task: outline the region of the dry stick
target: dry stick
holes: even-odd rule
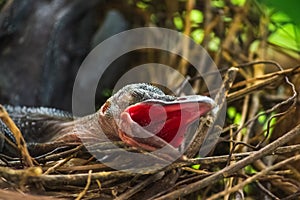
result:
[[[214,183],[220,179],[224,178],[229,176],[235,172],[248,165],[254,161],[259,159],[263,157],[268,154],[272,153],[276,148],[288,142],[296,137],[300,135],[300,124],[293,129],[284,135],[273,142],[267,145],[261,149],[245,158],[237,162],[236,164],[228,166],[212,175],[208,177],[196,182],[186,186],[185,188],[182,188],[165,195],[160,197],[155,200],[158,200],[175,199],[186,195],[201,189],[205,187]]]
[[[282,116],[290,111],[296,103],[297,101],[296,96],[297,98],[297,92],[294,84],[289,81],[288,77],[285,77],[285,80],[288,85],[290,85],[292,92],[293,90],[293,95],[279,103],[275,105],[271,108],[265,111],[264,110],[264,114],[270,113],[274,111],[282,106],[292,102],[292,106],[291,104],[288,109],[287,109],[283,112],[278,113],[273,116],[274,117],[269,118],[267,123],[268,125],[267,132],[267,136],[254,147],[254,148],[258,148],[266,139],[269,134],[270,123],[272,118]],[[253,118],[248,120],[244,125],[244,127],[247,127],[253,121],[259,119],[257,118],[263,114],[259,113],[258,114],[253,117]],[[240,132],[241,130],[241,128],[239,128],[235,133],[234,135]],[[243,145],[247,145],[248,144],[243,143]],[[235,144],[238,145],[238,143]],[[247,146],[251,147],[250,146],[250,145]]]
[[[263,178],[262,177],[262,181],[267,181],[269,184],[266,185],[269,189],[271,184],[273,189],[271,190],[275,191],[277,190],[273,188],[277,188],[287,194],[292,194],[298,191],[299,189],[299,182],[295,181],[298,180],[296,176],[295,178],[295,172],[290,169],[289,166],[286,166],[290,174],[286,174],[275,172],[274,172],[270,175]],[[267,167],[262,160],[257,160],[257,161],[253,163],[253,167],[258,171],[261,171]],[[293,177],[294,181],[290,180],[289,179],[284,177],[284,175],[291,176]],[[286,155],[285,158],[290,157],[292,157],[290,155]]]
[[[62,159],[64,160],[57,161],[57,163],[53,166],[48,168],[44,173],[44,175],[49,174],[53,172],[58,168],[62,166],[66,163],[75,156],[73,155],[72,155],[67,158]]]
[[[24,169],[19,170],[15,170],[11,168],[7,167],[0,167],[0,177],[5,179],[16,184],[20,187],[21,190],[25,190],[25,186],[32,177],[40,176],[42,173],[42,169],[39,167],[32,167]],[[36,184],[39,188],[41,186],[37,184]]]
[[[58,160],[67,156],[71,154],[73,154],[77,152],[83,148],[83,145],[82,144],[72,149],[68,150],[58,153],[54,153],[44,156],[46,155],[42,155],[35,158],[35,160],[36,160],[41,163],[41,162],[45,162],[50,161]],[[67,143],[66,145],[68,145]]]
[[[253,113],[253,109],[251,109],[249,111],[249,107],[250,103],[249,104],[250,99],[250,95],[246,95],[243,99],[243,104],[242,109],[240,122],[238,126],[238,130],[239,129],[245,124],[247,117],[247,115],[250,115],[252,110],[252,114]],[[237,178],[231,177],[226,181],[225,182],[225,189],[231,188],[235,179]],[[242,141],[243,137],[243,135],[242,132],[238,132],[240,133],[236,135],[236,139],[235,140],[239,142]],[[235,146],[234,143],[230,143],[229,147],[229,151],[231,152],[235,152],[234,151]],[[231,128],[229,138],[230,136],[230,140],[234,140],[234,136],[235,137],[233,133],[235,132]],[[236,161],[231,161],[233,160],[229,158],[227,162],[228,163],[232,162],[233,165]],[[229,199],[229,195],[225,196],[224,195],[224,200],[228,200]],[[248,136],[247,133],[245,136],[244,134],[244,138]],[[238,177],[237,181],[241,180]],[[249,85],[249,84],[250,83],[246,84]],[[246,152],[245,150],[244,152]],[[247,78],[248,80],[248,77]]]
[[[101,163],[96,163],[98,164],[94,164],[86,165],[85,164],[70,166],[63,166],[58,168],[57,171],[61,172],[80,171],[97,170],[113,170],[106,165]]]
[[[223,191],[214,195],[207,199],[208,200],[213,200],[221,197],[225,195],[230,194],[237,191],[241,189],[246,185],[256,180],[260,177],[267,174],[269,172],[276,169],[281,167],[289,163],[290,162],[296,161],[300,159],[300,155],[296,155],[296,156],[289,158],[265,169],[259,172],[252,176],[253,177],[248,178],[239,184],[235,186],[228,190]]]
[[[201,146],[204,140],[206,135],[209,130],[209,126],[212,122],[213,121],[212,117],[207,116],[206,118],[201,118],[200,121],[199,126],[197,130],[193,140],[189,146],[188,147],[184,154],[186,156],[189,158],[193,157],[198,153]],[[226,95],[230,88],[235,78],[236,74],[238,70],[237,68],[230,68],[227,73],[224,81],[220,90],[220,91],[216,97],[216,103],[220,106],[220,110],[222,108],[224,103],[226,99]],[[171,188],[169,187],[173,187],[173,182],[168,182],[164,184],[165,183],[162,182],[176,176],[173,174],[168,174],[160,180],[155,183],[158,184],[162,184],[166,187]],[[156,189],[161,189],[161,187],[156,187]],[[176,173],[182,173],[178,171],[177,171]],[[168,185],[166,186],[166,184],[170,184]],[[215,117],[218,117],[218,113],[217,116]]]
[[[190,15],[191,17],[191,12],[195,5],[195,0],[187,0],[186,3],[186,13],[185,22],[185,26],[183,34],[189,36],[191,32],[191,22]],[[190,46],[190,39],[186,37],[183,37],[184,40],[182,49],[183,51],[183,57],[187,58],[190,53],[189,44]],[[188,62],[184,59],[181,59],[179,65],[179,72],[185,76],[187,73],[188,68],[187,67]]]
[[[244,88],[232,93],[227,96],[227,102],[232,102],[241,98],[247,94],[251,94],[251,93],[255,92],[260,89],[277,81],[278,81],[279,78],[285,78],[282,76],[276,75],[276,76],[269,78],[262,82],[260,82],[254,85]]]
[[[119,196],[120,197],[115,198],[115,200],[124,200],[128,199],[138,192],[145,188],[146,187],[150,184],[156,181],[161,178],[162,178],[163,174],[162,173],[158,173],[156,174],[155,174],[147,178],[147,179],[140,183],[135,186]]]
[[[19,149],[26,165],[27,166],[31,167],[34,166],[33,163],[32,159],[29,153],[27,148],[26,143],[19,129],[15,124],[11,118],[10,119],[9,115],[5,109],[1,104],[0,107],[0,118],[7,126],[13,134],[16,140],[17,146]]]
[[[208,165],[216,163],[223,163],[228,161],[229,157],[229,155],[224,155],[220,156],[216,156],[201,158],[189,159],[185,161],[181,162],[177,162],[170,165],[166,168],[166,170],[170,170],[176,168],[177,168],[194,165],[197,164],[203,164]],[[288,153],[291,153],[296,151],[300,151],[300,144],[296,145],[294,145],[283,147],[279,147],[273,152],[271,152],[271,155],[280,155]],[[238,153],[232,154],[230,158],[232,159],[230,160],[239,160],[257,152],[258,151],[250,151],[252,152]]]
[[[209,118],[211,117],[207,117],[205,118],[201,118],[200,121],[199,125],[193,140],[190,144],[185,153],[184,154],[189,158],[194,157],[199,151],[200,148],[202,144],[209,129],[209,126],[206,124],[211,124],[214,119]],[[228,70],[218,94],[216,96],[215,100],[218,106],[220,111],[224,105],[226,98],[225,98],[227,94],[235,79],[238,69],[233,67]],[[218,118],[219,113],[214,118]]]
[[[282,200],[292,200],[297,199],[295,198],[300,196],[300,191],[297,191],[297,192],[286,197],[281,199]]]
[[[77,183],[86,180],[88,174],[64,175],[43,175],[37,173],[33,173],[37,176],[42,175],[36,178],[37,179],[30,181],[32,182],[41,180],[42,181],[46,181],[46,183],[52,183],[61,184],[66,182],[73,183]],[[226,162],[228,159],[228,154],[223,156],[218,156],[202,158],[190,159],[182,162],[174,163],[167,167],[166,170],[169,170],[186,166],[189,166],[193,164],[209,164]],[[24,174],[28,174],[26,170],[15,170],[10,168],[4,167],[0,167],[0,176],[3,177],[9,181],[15,182],[19,182]],[[95,179],[99,178],[102,179],[119,178],[126,177],[135,176],[136,174],[121,172],[111,171],[113,172],[107,172],[93,173],[91,178]],[[284,147],[280,147],[273,152],[271,151],[267,154],[282,154],[294,152],[300,150],[300,144],[294,145]],[[252,154],[256,154],[258,151],[251,151],[253,152],[239,153],[233,154],[231,158],[237,160],[248,156]],[[99,163],[100,167],[103,165]],[[97,167],[93,168],[97,170]],[[77,167],[82,167],[81,165]],[[73,170],[73,168],[69,168]],[[30,176],[32,177],[32,173]]]
[[[16,183],[18,183],[22,180],[24,180],[24,176],[26,179],[26,183],[34,183],[41,182],[46,185],[48,184],[51,185],[56,185],[58,186],[64,184],[64,185],[69,184],[69,185],[74,184],[84,183],[87,179],[89,175],[87,173],[67,175],[42,175],[42,170],[38,167],[29,168],[24,170],[16,170],[6,167],[0,167],[0,177],[4,178],[9,181]],[[132,177],[138,175],[135,173],[126,172],[118,171],[113,171],[111,172],[100,172],[92,173],[91,177],[93,181],[94,180],[98,179],[102,180],[106,180],[115,178],[119,178]]]
[[[87,183],[84,189],[78,196],[76,199],[77,200],[83,199],[82,198],[86,193],[89,188],[90,184],[91,184],[91,180],[92,170],[89,170],[88,174]]]
[[[294,75],[300,73],[300,65],[292,68],[287,69],[280,71],[278,71],[262,75],[262,76],[250,78],[247,80],[241,81],[237,83],[235,83],[232,87],[233,89],[239,87],[246,85],[248,83],[258,82],[256,81],[259,80],[264,80],[273,77],[277,75],[285,76],[289,76]],[[201,78],[204,76],[212,76],[218,73],[222,73],[227,72],[229,68],[225,67],[220,69],[218,70],[220,71],[214,71],[205,73],[201,75],[197,75],[193,77],[188,79],[188,81],[193,81]],[[249,65],[250,65],[258,63],[273,64],[274,64],[273,62],[269,61],[257,61],[254,63],[255,62],[245,63]],[[232,67],[240,68],[244,66],[245,65],[240,65],[242,66],[234,66]]]
[[[235,83],[232,87],[232,89],[236,88],[241,87],[249,83],[253,83],[258,81],[263,80],[274,77],[275,76],[287,76],[294,75],[300,73],[300,66],[296,66],[296,67],[288,69],[286,69],[282,71],[277,71],[272,73],[266,74],[257,77],[251,78],[250,78],[247,80],[241,81],[237,83]]]
[[[3,139],[5,143],[11,146],[16,150],[18,150],[18,149],[17,145],[3,134],[0,134],[1,141]],[[1,116],[0,118],[1,120]]]
[[[259,182],[256,182],[257,187],[270,197],[276,200],[279,200],[279,198],[270,191],[263,185]]]
[[[299,66],[296,66],[293,70],[289,71],[287,70],[283,70],[281,66],[276,62],[272,61],[252,61],[254,62],[244,63],[234,67],[236,67],[240,68],[246,66],[248,66],[256,64],[270,64],[276,66],[280,71],[270,74],[268,74],[262,77],[266,77],[271,76],[270,78],[265,80],[264,82],[259,83],[247,88],[242,89],[236,92],[229,94],[227,98],[227,101],[230,102],[234,101],[240,98],[246,94],[249,94],[256,91],[258,89],[260,89],[267,85],[268,85],[276,81],[281,76],[286,79],[287,84],[291,85],[290,81],[288,80],[287,75],[289,75],[295,73],[299,68]]]
[[[5,189],[0,189],[0,195],[1,199],[10,200],[22,199],[39,200],[67,200],[64,198],[57,198],[53,197],[36,195],[32,195],[24,193],[23,193],[16,191],[12,191]]]
[[[36,182],[40,181],[46,184],[70,184],[68,185],[74,184],[83,183],[87,180],[88,174],[83,174],[63,175],[42,175],[38,177],[31,177],[33,178],[28,181],[32,182]],[[114,171],[110,172],[100,172],[92,173],[91,175],[91,179],[93,180],[100,179],[101,181],[116,178],[124,178],[136,176],[138,174],[133,173],[118,171]]]

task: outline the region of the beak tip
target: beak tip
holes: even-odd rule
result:
[[[215,104],[211,111],[210,111],[212,116],[215,117],[216,117],[219,110],[219,106]]]
[[[213,99],[209,97],[205,96],[195,95],[198,97],[196,98],[201,98],[200,100],[203,102],[208,104],[211,105],[210,115],[214,117],[216,116],[219,110],[219,107]]]
[[[214,100],[209,97],[206,97],[205,101],[209,103],[210,104],[212,109],[211,109],[210,113],[213,117],[217,117],[216,116],[219,110],[219,107]]]

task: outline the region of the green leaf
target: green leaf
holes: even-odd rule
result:
[[[288,23],[289,24],[286,24],[277,29],[277,31],[276,31],[269,36],[268,40],[269,42],[277,45],[283,47],[300,52],[300,28],[292,24]]]
[[[231,0],[231,3],[234,5],[239,6],[243,6],[245,4],[246,0]]]
[[[174,16],[173,21],[173,22],[175,26],[178,30],[183,30],[183,25],[184,27],[183,23],[184,25],[182,18],[178,15],[180,14],[178,14]]]
[[[194,40],[195,42],[199,44],[203,41],[204,35],[204,30],[202,29],[197,29],[191,32],[191,36]]]
[[[242,118],[240,113],[236,113],[234,120],[234,124],[240,124],[241,122],[241,120]]]
[[[201,11],[197,10],[195,10],[195,9],[191,11],[190,14],[190,18],[192,22],[196,23],[196,24],[204,22],[203,21],[203,13]]]
[[[268,117],[264,114],[262,114],[263,112],[258,113],[263,115],[261,115],[257,118],[259,119],[257,119],[260,124],[264,124],[266,122],[267,118]]]
[[[270,122],[270,125],[268,138],[270,138],[272,134],[274,129],[274,125],[275,125],[277,121],[276,118],[272,118]],[[264,136],[267,136],[268,120],[264,125],[263,128],[263,130],[267,130],[264,132]],[[274,115],[272,112],[272,117]]]
[[[200,168],[200,164],[196,164],[198,165],[192,165],[191,167],[194,169],[199,170]]]
[[[151,14],[150,17],[152,23],[157,23],[158,21],[157,16],[155,14]]]
[[[281,11],[288,15],[293,21],[299,25],[300,25],[300,14],[298,10],[299,7],[300,9],[300,1],[298,0],[287,0],[289,1],[283,0],[260,0],[259,2],[263,3],[267,5],[275,8],[276,10]]]
[[[104,89],[101,93],[104,97],[110,97],[112,94],[112,90],[108,89]]]
[[[230,119],[234,119],[234,118],[236,114],[236,108],[231,106],[232,107],[228,107],[227,112],[227,114]]]
[[[220,45],[221,41],[219,37],[214,37],[216,36],[212,37],[210,41],[209,40],[209,44],[208,46],[209,50],[216,52],[220,49]]]
[[[278,11],[278,12],[273,13],[270,17],[271,21],[275,22],[276,23],[291,22],[291,19],[286,13]]]
[[[247,165],[244,169],[247,174],[254,174],[258,172],[251,166],[251,165]]]
[[[222,8],[226,5],[225,4],[223,0],[212,0],[211,3],[211,4],[213,7]]]
[[[2,8],[2,6],[4,6],[6,2],[6,0],[0,0],[0,12]]]
[[[148,4],[145,3],[141,1],[140,1],[136,3],[136,5],[138,8],[145,9],[148,7]]]
[[[250,193],[252,192],[253,188],[252,186],[248,184],[249,185],[245,185],[243,189],[245,193],[249,194]]]

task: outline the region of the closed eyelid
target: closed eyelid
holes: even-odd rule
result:
[[[111,104],[108,100],[102,107],[101,111],[103,112],[101,113],[104,113],[110,108]]]
[[[133,91],[133,96],[136,97],[140,97],[138,98],[143,99],[145,95],[145,94],[146,93],[142,92]]]

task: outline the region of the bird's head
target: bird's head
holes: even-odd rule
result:
[[[213,110],[216,106],[214,101],[208,97],[197,95],[178,97],[167,95],[155,86],[140,83],[142,84],[135,84],[127,85],[112,96],[106,102],[100,109],[99,120],[101,127],[106,135],[113,139],[117,138],[132,146],[139,147],[150,151],[155,150],[169,144],[176,148],[183,142],[184,136],[189,126],[198,119]]]

